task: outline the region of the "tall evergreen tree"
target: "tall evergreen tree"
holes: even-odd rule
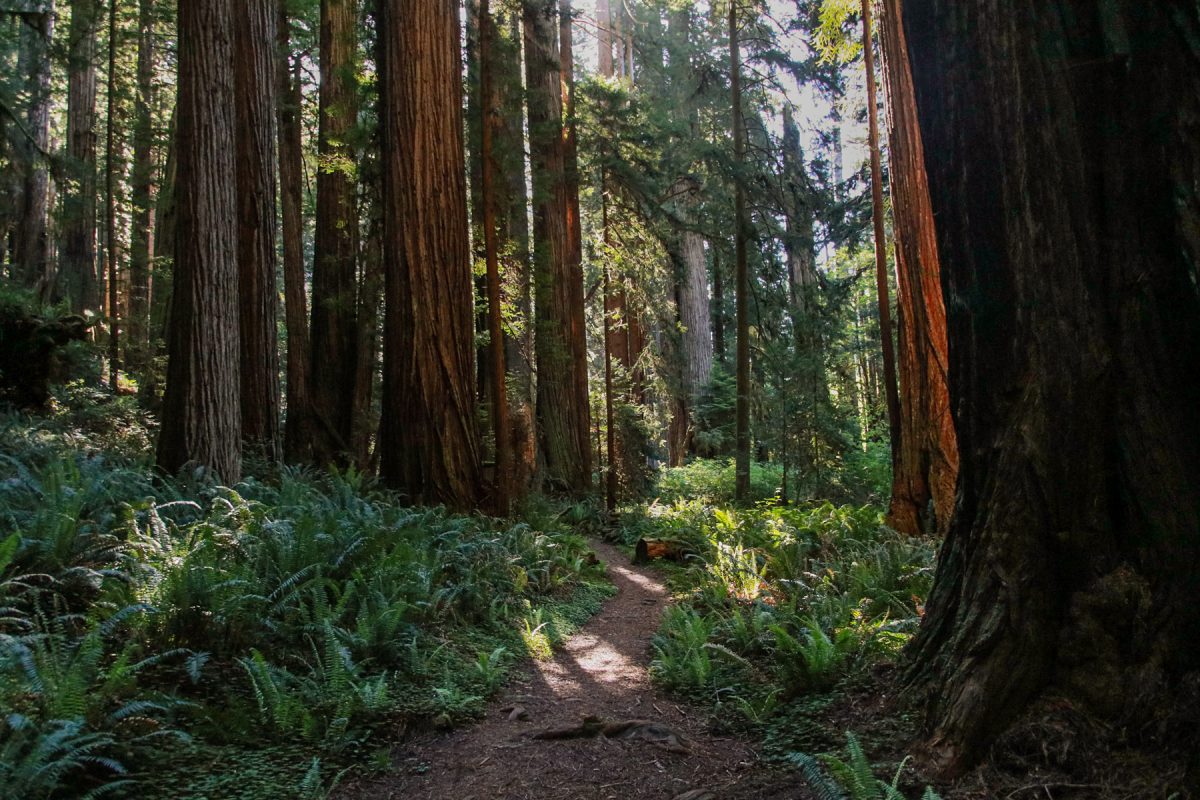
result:
[[[178,184],[187,189],[178,193],[172,304],[168,340],[168,369],[157,455],[159,466],[171,474],[192,465],[208,469],[222,482],[237,482],[241,471],[237,281],[237,237],[234,140],[233,0],[181,3],[179,18],[178,104],[177,108]]]
[[[71,0],[71,19],[68,36],[67,171],[69,178],[64,193],[64,216],[60,249],[59,287],[74,312],[81,313],[85,310],[99,312],[101,303],[96,250],[97,154],[96,83],[97,33],[99,11],[96,0]]]
[[[314,459],[321,463],[345,462],[350,455],[353,432],[353,404],[356,369],[356,341],[358,214],[355,201],[355,152],[351,138],[356,127],[358,108],[356,72],[358,0],[322,0],[320,11],[320,76],[316,218],[312,288],[312,323],[310,332],[313,364],[322,364],[321,372],[311,371],[310,399],[313,422],[310,432]]]
[[[277,93],[276,56],[278,15],[275,0],[246,0],[234,4],[234,61],[236,104],[236,150],[238,209],[238,271],[240,354],[240,397],[243,440],[271,460],[279,458],[281,446],[279,426],[279,378],[277,317],[276,194],[277,145],[276,116]]]
[[[586,388],[586,359],[579,356],[584,334],[581,312],[582,277],[573,256],[570,236],[566,138],[564,134],[561,59],[558,40],[559,11],[555,0],[523,0],[523,16],[528,103],[531,169],[533,178],[537,384],[538,430],[546,477],[552,487],[574,491],[586,490],[591,482],[590,412]]]
[[[416,502],[443,503],[456,508],[472,508],[478,500],[481,480],[475,415],[472,271],[468,231],[461,95],[459,10],[455,0],[398,0],[380,8],[380,41],[386,301],[381,475]]]
[[[1200,251],[1194,225],[1200,211],[1200,73],[1192,33],[1200,28],[1200,11],[1191,0],[1113,4],[1029,1],[1003,6],[985,2],[905,3],[904,18],[948,313],[950,393],[961,458],[957,500],[913,654],[915,676],[927,691],[932,756],[945,773],[956,773],[984,754],[989,741],[1049,685],[1068,696],[1072,708],[1118,718],[1127,727],[1176,704],[1180,677],[1200,668],[1200,624],[1193,607],[1200,588],[1200,303],[1194,274]]]

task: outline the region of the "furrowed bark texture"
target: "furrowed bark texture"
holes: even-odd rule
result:
[[[47,217],[49,194],[49,173],[47,160],[50,144],[51,86],[50,43],[53,37],[54,8],[51,2],[45,11],[23,14],[20,38],[20,63],[18,71],[25,81],[28,100],[25,125],[32,141],[22,136],[16,148],[24,170],[19,198],[18,219],[13,238],[13,263],[24,284],[43,294],[49,287],[49,244],[47,238]]]
[[[568,215],[569,207],[565,139],[562,124],[561,64],[557,36],[559,17],[556,0],[526,0],[523,5],[531,164],[533,179],[535,252],[534,281],[536,324],[537,398],[538,431],[546,480],[553,488],[570,491],[586,490],[591,482],[590,412],[586,388],[586,358],[579,358],[579,343],[584,340],[583,321],[575,313],[581,306],[582,276],[572,253]]]
[[[316,222],[313,265],[311,346],[313,363],[322,367],[311,372],[310,399],[314,419],[311,431],[314,459],[320,463],[347,463],[351,450],[355,360],[357,286],[356,282],[357,216],[354,193],[354,149],[348,141],[357,122],[357,89],[355,74],[357,0],[322,0],[321,6],[319,123]]]
[[[96,253],[97,195],[96,42],[99,13],[95,0],[73,0],[71,7],[71,20],[69,30],[67,134],[67,173],[70,179],[64,191],[64,215],[60,261],[59,285],[73,313],[81,313],[85,310],[100,312],[101,301]]]
[[[912,647],[915,675],[928,689],[931,747],[946,773],[961,770],[1042,689],[1050,684],[1094,712],[1152,714],[1172,705],[1173,679],[1200,666],[1200,627],[1193,607],[1200,588],[1200,306],[1196,265],[1200,262],[1200,67],[1196,48],[1200,9],[1188,0],[1089,2],[1022,0],[1001,5],[980,0],[908,0],[904,15],[947,303],[951,403],[961,456],[958,497],[921,629]]]
[[[476,504],[481,483],[474,389],[473,298],[463,143],[458,4],[453,0],[399,0],[381,7],[383,179],[386,302],[381,474],[386,482],[404,491],[415,501],[467,509]]]
[[[136,78],[137,84],[133,138],[133,160],[130,176],[132,211],[130,259],[130,288],[127,318],[126,355],[127,369],[138,374],[147,367],[150,355],[149,346],[152,267],[155,255],[154,114],[156,54],[153,0],[139,0]]]
[[[524,129],[525,99],[522,77],[520,12],[502,5],[492,9],[495,35],[493,39],[494,86],[499,112],[494,120],[493,155],[497,164],[497,173],[505,178],[497,183],[497,205],[501,229],[499,248],[502,255],[503,295],[516,314],[505,330],[505,359],[509,374],[509,401],[514,473],[509,483],[514,498],[522,498],[532,485],[536,469],[537,451],[533,374],[534,353],[530,237],[528,214],[529,198],[525,177],[526,170]]]
[[[278,45],[277,53],[279,182],[282,242],[285,318],[287,335],[286,380],[286,411],[284,435],[284,456],[290,464],[312,459],[312,419],[309,396],[311,355],[305,282],[303,204],[303,155],[300,111],[302,103],[299,61],[292,58],[287,0],[279,0]]]
[[[735,497],[740,503],[748,500],[750,479],[750,365],[748,297],[749,287],[746,242],[748,226],[744,188],[739,174],[735,179],[735,260],[736,352]],[[745,158],[745,125],[742,112],[740,55],[737,4],[730,2],[728,14],[734,150],[734,167],[740,171]]]
[[[958,450],[949,403],[946,322],[936,235],[905,35],[902,23],[902,0],[882,0],[880,36],[888,101],[889,157],[898,283],[898,363],[901,395],[900,450],[895,463],[889,518],[891,526],[905,533],[944,533],[953,509],[958,467]]]
[[[175,262],[169,340],[168,371],[157,460],[163,470],[174,474],[187,464],[206,468],[228,485],[240,479],[240,426],[237,279],[237,242],[234,139],[234,100],[232,0],[181,3],[179,11],[178,150],[178,186],[187,187],[178,194]]]
[[[281,457],[279,403],[280,399],[277,318],[276,194],[277,134],[276,124],[277,84],[275,53],[278,18],[275,0],[243,0],[234,4],[234,29],[238,214],[239,314],[240,326],[240,397],[243,441],[271,461]]]

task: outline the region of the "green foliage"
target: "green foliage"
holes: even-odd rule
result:
[[[723,716],[724,724],[739,716],[745,725],[764,726],[809,695],[828,692],[880,660],[893,658],[916,628],[920,606],[929,589],[934,551],[931,543],[904,537],[882,525],[882,516],[876,508],[820,504],[732,510],[692,501],[627,513],[620,522],[626,542],[642,537],[679,540],[695,555],[683,568],[673,568],[669,577],[682,602],[668,610],[654,644],[653,674],[656,680],[676,691],[738,712]]]
[[[654,494],[663,501],[670,502],[693,499],[720,505],[727,505],[733,503],[735,484],[735,467],[732,459],[721,461],[700,459],[682,467],[661,469]],[[768,500],[778,495],[783,473],[778,465],[752,462],[750,477],[750,500],[754,502]]]
[[[68,419],[4,418],[7,447],[0,455],[0,703],[7,715],[0,725],[3,783],[25,797],[79,796],[92,792],[172,790],[163,796],[281,797],[279,786],[293,787],[296,797],[322,796],[336,780],[336,762],[360,750],[383,721],[412,716],[452,722],[480,712],[484,700],[499,687],[527,632],[550,649],[595,611],[611,589],[588,557],[586,540],[572,532],[596,517],[591,504],[548,510],[543,525],[500,525],[488,519],[406,507],[356,473],[319,475],[291,468],[232,488],[161,480],[132,460],[85,448]],[[286,772],[257,781],[229,782],[197,770],[193,786],[163,781],[160,773],[191,752],[231,746],[240,752],[278,745],[303,745]]]
[[[803,753],[793,753],[790,758],[820,800],[907,800],[900,788],[900,781],[907,759],[897,769],[890,783],[876,778],[872,767],[858,739],[853,732],[846,732],[848,759],[844,761],[832,755],[824,755],[819,760]],[[920,800],[941,800],[940,796],[930,787],[926,787]],[[822,762],[828,771],[822,770]]]

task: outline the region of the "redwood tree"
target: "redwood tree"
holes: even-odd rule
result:
[[[157,456],[159,466],[171,474],[190,464],[206,468],[226,484],[239,480],[241,463],[238,362],[237,243],[234,142],[233,0],[181,3],[179,11],[178,100],[177,111],[178,185],[186,188],[176,197],[175,259],[170,323],[168,327],[168,370]]]
[[[64,192],[64,215],[60,253],[59,286],[71,309],[78,314],[87,309],[98,313],[101,303],[96,253],[97,146],[96,83],[97,30],[99,14],[96,0],[72,0],[68,48],[67,151],[66,168],[69,179]]]
[[[586,357],[579,357],[584,335],[582,312],[582,277],[572,253],[563,115],[560,51],[558,41],[559,15],[556,0],[525,0],[523,8],[533,200],[535,245],[534,287],[535,291],[538,431],[547,481],[554,487],[572,491],[585,490],[591,483],[590,413],[586,379]]]
[[[243,0],[234,4],[234,62],[236,105],[236,155],[238,202],[238,235],[241,422],[243,440],[258,449],[270,460],[280,457],[276,258],[276,87],[277,8],[274,0]]]
[[[1107,3],[1031,0],[1007,3],[909,1],[904,16],[948,314],[950,396],[961,455],[958,495],[921,629],[913,646],[915,677],[927,690],[932,753],[944,771],[965,768],[1035,695],[1048,687],[1067,694],[1078,707],[1104,714],[1152,715],[1172,705],[1178,677],[1200,667],[1200,624],[1193,608],[1200,589],[1200,306],[1195,269],[1200,260],[1200,66],[1194,54],[1200,11],[1192,0]]]
[[[356,256],[358,232],[354,174],[355,151],[350,140],[357,123],[357,87],[355,70],[357,39],[357,0],[322,0],[320,12],[320,67],[317,196],[312,293],[312,321],[311,332],[312,362],[322,367],[311,372],[310,399],[314,421],[311,429],[313,456],[318,462],[346,462],[350,452],[353,429],[352,417],[356,368]]]
[[[385,268],[384,407],[380,438],[383,480],[407,493],[413,501],[469,508],[475,504],[480,487],[480,459],[475,417],[472,271],[468,231],[461,93],[458,3],[453,0],[398,0],[380,6],[381,135],[383,156],[384,258]]]
[[[44,292],[48,289],[49,271],[47,229],[49,190],[48,160],[50,143],[51,98],[51,66],[50,49],[54,24],[54,3],[50,2],[40,9],[23,13],[21,21],[19,72],[26,83],[28,106],[25,117],[26,136],[14,143],[25,170],[19,195],[16,226],[13,233],[13,262],[25,284]]]
[[[953,509],[958,466],[958,451],[950,409],[947,373],[946,311],[941,289],[941,271],[905,33],[901,24],[902,0],[883,0],[880,34],[887,94],[889,159],[897,275],[898,365],[901,394],[898,449],[895,459],[889,523],[898,530],[911,534],[944,532]]]
[[[311,415],[309,390],[311,359],[305,279],[303,209],[303,150],[300,114],[302,103],[299,59],[292,57],[287,0],[278,0],[278,38],[276,75],[277,83],[279,182],[284,292],[284,308],[287,337],[286,380],[286,415],[284,435],[284,456],[289,462],[306,461],[312,457]]]

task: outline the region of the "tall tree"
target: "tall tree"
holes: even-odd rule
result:
[[[480,485],[479,447],[475,421],[473,299],[462,122],[459,11],[456,0],[398,0],[380,7],[380,47],[386,295],[384,363],[384,412],[380,435],[382,477],[416,501],[469,509],[477,502]]]
[[[1200,623],[1193,609],[1200,587],[1200,300],[1195,278],[1200,256],[1200,68],[1194,46],[1200,11],[1192,0],[1114,3],[1025,0],[1014,4],[908,2],[904,18],[948,313],[950,395],[961,456],[957,501],[913,653],[916,679],[927,689],[931,751],[941,769],[951,774],[969,765],[1038,692],[1051,685],[1084,711],[1121,716],[1123,727],[1175,704],[1179,677],[1200,667]]]
[[[120,312],[118,298],[118,283],[120,252],[117,230],[117,185],[118,173],[117,154],[118,150],[116,113],[118,93],[116,69],[118,42],[118,0],[110,0],[108,20],[108,44],[106,101],[105,210],[105,259],[107,266],[107,276],[109,331],[108,349],[109,385],[114,392],[118,389],[118,375],[120,367]]]
[[[98,10],[96,0],[72,0],[68,48],[67,173],[69,177],[64,194],[64,216],[60,254],[60,276],[62,292],[74,312],[99,311],[101,303],[96,253],[97,144],[96,98],[97,94],[96,73]]]
[[[234,4],[234,62],[236,105],[236,155],[238,210],[238,278],[240,350],[240,398],[243,441],[272,461],[280,457],[279,407],[280,403],[277,318],[276,193],[277,141],[276,119],[277,89],[276,56],[278,15],[275,0],[245,0]]]
[[[578,358],[578,346],[584,337],[583,322],[575,312],[582,306],[575,299],[575,284],[582,293],[582,277],[573,265],[568,219],[568,190],[561,81],[562,75],[558,35],[559,12],[555,0],[524,0],[523,17],[528,100],[530,154],[534,194],[536,350],[538,431],[547,481],[556,488],[579,492],[591,484],[590,412],[586,388],[586,358]]]
[[[880,33],[889,113],[889,158],[896,258],[898,323],[898,362],[901,396],[899,452],[894,464],[892,495],[888,515],[892,527],[910,534],[944,532],[953,508],[958,466],[958,453],[947,384],[948,356],[945,306],[941,289],[941,271],[905,32],[902,25],[902,0],[883,0]]]
[[[312,456],[310,389],[311,355],[305,279],[303,210],[303,146],[300,114],[302,103],[299,58],[293,58],[287,0],[278,0],[278,40],[276,74],[277,83],[279,183],[283,266],[285,324],[287,333],[286,380],[286,414],[284,436],[284,457],[289,462],[308,461]]]
[[[25,82],[28,105],[24,122],[28,137],[22,137],[18,146],[18,157],[24,167],[19,202],[17,225],[14,231],[13,260],[24,283],[44,293],[49,287],[49,243],[47,237],[47,218],[49,194],[49,159],[51,107],[51,71],[50,44],[53,37],[54,7],[52,1],[40,9],[24,13],[21,18],[20,53],[18,72]]]
[[[742,104],[738,5],[736,0],[729,0],[728,17],[732,108],[734,142],[735,196],[735,270],[736,340],[735,497],[739,503],[749,499],[750,477],[750,359],[749,336],[749,286],[746,244],[748,223],[742,169],[745,161],[746,135]]]
[[[493,504],[496,512],[504,517],[508,514],[512,463],[511,433],[506,385],[506,369],[499,262],[499,245],[496,216],[495,164],[493,149],[495,104],[493,53],[496,31],[489,0],[480,0],[479,15],[479,51],[481,134],[481,165],[482,223],[484,233],[490,350],[492,371],[491,398],[496,457]]]
[[[322,0],[320,12],[320,70],[317,196],[312,287],[312,323],[310,332],[313,364],[321,364],[321,371],[311,370],[310,400],[314,423],[311,430],[313,455],[319,463],[344,462],[350,455],[353,430],[353,404],[356,368],[356,339],[358,218],[355,200],[355,150],[351,141],[357,122],[356,50],[357,46],[357,0]]]
[[[148,364],[152,267],[155,254],[155,223],[154,204],[155,180],[154,157],[155,133],[155,75],[157,59],[154,0],[139,0],[137,22],[138,29],[137,44],[135,116],[133,134],[133,159],[130,176],[132,215],[130,247],[130,279],[125,348],[127,368],[140,373]]]
[[[177,128],[178,146],[178,185],[187,189],[178,193],[167,381],[157,455],[159,467],[173,474],[189,464],[205,468],[227,484],[239,480],[241,469],[237,281],[237,241],[234,140],[233,0],[181,3],[178,18],[179,35]]]
[[[872,18],[872,0],[862,0],[863,46],[867,93],[868,131],[868,146],[870,151],[874,245],[876,264],[876,282],[882,350],[883,379],[889,426],[893,469],[894,472],[900,456],[900,439],[901,415],[892,324],[887,258],[887,243],[885,229],[882,167],[878,123],[878,114]]]

